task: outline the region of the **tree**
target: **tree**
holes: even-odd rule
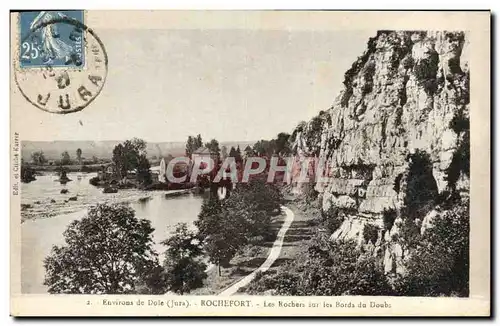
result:
[[[59,246],[53,246],[51,253],[44,261],[46,272],[44,284],[49,287],[49,293],[72,294],[130,294],[139,292],[153,294],[165,293],[162,269],[158,261],[158,256],[153,247],[152,234],[154,230],[148,220],[136,218],[133,210],[126,205],[115,205],[99,204],[89,208],[87,216],[70,224],[64,233],[65,245]]]
[[[237,158],[236,157],[237,153],[235,148],[233,147],[232,146],[229,153],[229,157]]]
[[[253,180],[247,184],[241,184],[233,191],[227,200],[221,202],[214,196],[204,200],[199,218],[195,223],[204,242],[204,249],[211,262],[218,265],[220,275],[220,267],[227,267],[238,250],[257,237],[264,241],[269,240],[271,233],[271,216],[279,211],[282,198],[278,190],[273,186],[260,179]]]
[[[275,141],[274,139],[270,141],[265,140],[261,140],[254,144],[253,150],[254,150],[257,155],[262,156],[270,156],[275,153]]]
[[[289,144],[290,135],[287,133],[282,133],[284,132],[277,134],[276,143],[276,153],[283,155],[291,154],[291,150]]]
[[[61,164],[64,165],[70,165],[71,163],[71,158],[68,152],[66,151],[64,151],[61,155],[62,159],[61,157]]]
[[[42,165],[46,163],[47,161],[47,160],[44,155],[43,151],[38,151],[31,154],[32,162],[36,165]]]
[[[94,155],[93,157],[92,155],[92,160],[93,164],[97,164],[98,162],[98,158]]]
[[[235,161],[238,163],[241,163],[243,161],[241,153],[240,147],[238,144],[236,151]]]
[[[247,244],[246,236],[244,230],[242,218],[232,215],[227,211],[222,211],[220,214],[207,216],[204,221],[205,226],[204,241],[204,249],[208,256],[210,261],[218,266],[219,276],[221,275],[221,267],[228,267],[231,260],[240,248]]]
[[[197,149],[203,146],[203,143],[202,138],[200,134],[198,134],[194,141],[195,150],[196,149]]]
[[[116,170],[119,175],[120,179],[125,175],[126,175],[128,169],[129,163],[126,158],[124,146],[120,143],[121,144],[116,145],[113,150],[112,160],[116,167]]]
[[[248,240],[254,237],[262,237],[268,241],[271,234],[271,217],[279,213],[283,198],[279,190],[272,184],[267,183],[265,179],[259,178],[252,178],[249,183],[239,184],[231,194],[224,206],[231,216],[237,216],[241,218],[240,226],[244,229],[241,231],[245,234]]]
[[[209,143],[205,143],[205,147],[210,150],[210,153],[213,154],[218,157],[220,156],[220,152],[219,143],[216,139],[212,139]]]
[[[290,141],[292,138],[289,134],[285,133],[279,133],[275,139],[267,140],[261,140],[254,144],[253,150],[257,155],[262,156],[270,156],[274,154],[282,155],[286,155],[291,153]]]
[[[191,158],[192,155],[194,151],[203,146],[202,136],[199,134],[195,137],[191,136],[188,136],[188,141],[187,139],[185,151],[187,157]]]
[[[221,275],[221,266],[227,267],[229,262],[240,248],[246,243],[246,238],[244,233],[246,229],[243,224],[243,216],[231,216],[227,210],[223,207],[221,202],[215,197],[211,196],[203,201],[202,207],[198,220],[194,222],[199,231],[199,235],[203,242],[203,246],[205,253],[209,256],[209,261],[217,265],[219,269],[219,275]]]
[[[113,155],[112,160],[116,167],[120,178],[122,178],[127,175],[127,172],[133,170],[137,170],[142,163],[142,169],[144,166],[144,160],[147,160],[146,155],[147,154],[146,149],[147,145],[145,141],[137,138],[133,138],[132,140],[126,140],[122,145],[121,143],[115,146],[113,150]]]
[[[142,154],[140,155],[139,156],[136,170],[137,172],[137,179],[140,183],[144,185],[148,185],[152,183],[150,168],[150,164],[146,156],[147,155]]]
[[[21,182],[26,183],[28,183],[36,180],[35,175],[35,171],[32,169],[26,164],[22,163],[21,166]]]
[[[205,271],[207,266],[201,260],[203,253],[199,236],[194,232],[189,230],[186,223],[178,223],[176,227],[174,234],[161,243],[169,248],[166,251],[164,264],[165,268],[167,285],[168,290],[179,294],[187,293],[196,288],[203,286],[203,282],[207,275]]]
[[[82,161],[82,151],[79,147],[76,151],[76,156],[79,163],[80,165]]]
[[[254,156],[254,151],[248,144],[244,151],[245,152],[245,156],[248,157],[252,156],[253,154]]]
[[[188,136],[188,138],[186,144],[185,152],[187,157],[191,158],[192,154],[193,153],[195,149],[194,148],[194,140],[192,136]]]

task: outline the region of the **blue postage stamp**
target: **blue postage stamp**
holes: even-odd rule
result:
[[[51,66],[52,67],[68,67],[81,68],[85,65],[84,22],[84,10],[76,11],[42,11],[20,12],[20,38],[19,61],[21,67],[31,68]]]

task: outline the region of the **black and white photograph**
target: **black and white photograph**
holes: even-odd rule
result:
[[[489,241],[489,223],[474,229],[472,219],[489,222],[489,189],[472,183],[489,179],[489,126],[488,106],[480,106],[471,81],[489,78],[475,68],[478,32],[450,23],[451,28],[380,28],[375,24],[348,28],[326,12],[308,13],[341,28],[301,28],[295,23],[300,16],[308,27],[307,13],[268,13],[280,18],[266,26],[266,13],[212,13],[221,19],[210,19],[211,12],[183,13],[187,18],[161,25],[167,12],[50,10],[12,12],[11,153],[11,223],[17,231],[10,248],[17,253],[10,267],[17,272],[13,292],[20,298],[77,298],[81,308],[112,309],[144,305],[153,308],[166,305],[172,309],[158,314],[189,314],[189,309],[231,313],[232,309],[279,309],[281,314],[315,315],[314,308],[323,309],[320,315],[349,315],[349,309],[373,309],[384,315],[398,314],[398,300],[476,299],[483,304],[463,314],[489,314],[489,297],[478,295],[489,286],[489,253],[483,257],[485,265],[475,266],[471,236]],[[439,303],[429,303],[441,314],[459,314],[450,303],[439,311]],[[475,12],[470,17],[489,26],[489,12]],[[483,199],[487,201],[475,206],[485,216],[473,216],[471,206]],[[238,26],[220,27],[232,17]],[[489,31],[480,35],[489,41]]]

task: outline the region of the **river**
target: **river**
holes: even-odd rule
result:
[[[136,216],[150,220],[155,229],[153,236],[156,252],[163,253],[164,247],[159,243],[166,239],[177,223],[184,222],[190,224],[196,220],[202,204],[202,197],[197,195],[189,194],[173,197],[165,197],[166,191],[142,191],[134,189],[122,190],[115,194],[103,194],[102,190],[89,184],[89,179],[96,175],[91,173],[87,174],[69,173],[68,177],[73,180],[65,185],[55,181],[58,177],[53,174],[37,176],[37,180],[27,184],[22,184],[21,200],[24,205],[32,205],[27,209],[23,210],[22,215],[24,221],[21,225],[21,293],[47,293],[47,287],[43,285],[45,271],[43,265],[43,260],[50,252],[53,245],[60,245],[64,244],[63,232],[71,221],[82,218],[86,214],[87,206],[100,202],[128,202],[136,212]],[[66,201],[73,196],[77,196],[77,201]],[[61,194],[61,189],[67,189],[69,193]]]

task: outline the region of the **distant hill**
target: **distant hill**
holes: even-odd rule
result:
[[[112,152],[115,146],[122,141],[33,141],[24,141],[21,143],[22,149],[22,158],[27,161],[31,161],[31,153],[42,150],[46,158],[50,160],[56,160],[61,158],[62,152],[67,151],[73,159],[76,157],[76,151],[79,147],[82,151],[82,157],[89,159],[95,156],[101,159],[110,159],[112,156]],[[177,156],[185,155],[185,142],[161,142],[157,143],[153,142],[147,144],[147,152],[149,157],[163,157],[168,155]],[[231,142],[221,142],[220,146],[226,146],[229,150],[231,146],[237,147],[239,145],[242,151],[248,145],[252,146],[256,141],[235,141]]]

